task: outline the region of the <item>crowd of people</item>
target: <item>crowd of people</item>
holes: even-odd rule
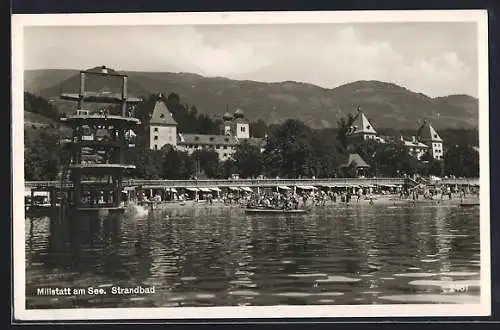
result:
[[[400,199],[411,199],[415,201],[420,199],[421,196],[425,200],[444,200],[446,199],[451,200],[457,198],[462,200],[468,197],[477,196],[479,192],[478,188],[458,187],[453,185],[433,186],[429,187],[424,185],[420,185],[415,187],[402,189],[401,190],[399,195]]]
[[[393,199],[408,200],[416,201],[420,199],[427,200],[439,200],[457,198],[462,199],[479,193],[477,189],[461,188],[454,186],[445,186],[433,187],[425,186],[407,187],[403,186],[390,188],[374,187],[341,188],[324,190],[317,188],[311,190],[293,189],[285,190],[273,188],[262,188],[249,191],[222,191],[216,194],[199,192],[194,194],[183,193],[163,194],[156,193],[151,196],[141,195],[140,200],[157,202],[168,201],[184,202],[190,200],[197,202],[202,202],[211,205],[215,204],[242,206],[253,208],[286,209],[302,209],[313,206],[324,206],[328,203],[358,203],[362,201],[367,201],[372,204],[383,196]]]

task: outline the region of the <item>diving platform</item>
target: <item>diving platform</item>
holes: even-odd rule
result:
[[[59,98],[78,102],[75,113],[60,118],[60,122],[66,124],[72,128],[72,137],[64,141],[64,150],[68,152],[68,160],[64,167],[58,186],[64,197],[61,206],[69,210],[79,212],[123,212],[122,196],[123,186],[123,179],[127,170],[136,169],[136,165],[124,164],[125,150],[131,143],[130,138],[130,132],[135,127],[140,124],[140,120],[133,116],[133,109],[128,107],[130,103],[134,104],[143,100],[136,98],[127,97],[127,76],[102,66],[98,68],[80,72],[80,88],[79,93],[62,93]],[[103,103],[108,105],[98,111],[86,110],[86,103]],[[109,92],[109,84],[113,82],[116,84],[120,80],[120,92]],[[120,104],[120,114],[110,114],[111,109],[116,108],[114,104]],[[95,91],[85,90],[90,84]],[[114,81],[110,80],[113,76],[118,77]],[[89,76],[93,79],[88,83]]]
[[[126,97],[125,99],[121,93],[115,93],[93,92],[88,91],[81,94],[79,93],[61,93],[60,98],[64,100],[75,101],[80,101],[100,103],[112,103],[119,104],[125,101],[130,104],[142,102],[142,99],[133,97]]]
[[[64,117],[60,118],[60,122],[68,124],[79,125],[104,125],[104,123],[108,126],[129,125],[132,127],[140,124],[141,123],[139,119],[132,117],[123,116],[115,115],[108,115],[96,113],[90,113],[88,114],[79,114],[71,115]]]

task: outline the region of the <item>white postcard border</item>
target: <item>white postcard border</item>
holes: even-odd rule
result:
[[[13,216],[14,280],[14,318],[18,320],[47,320],[54,321],[77,320],[154,319],[192,319],[261,318],[350,317],[487,316],[491,314],[490,233],[489,141],[488,22],[487,10],[461,10],[421,11],[357,11],[335,12],[285,12],[155,13],[93,14],[58,14],[12,15],[12,94]],[[435,304],[360,305],[352,306],[336,305],[326,306],[212,307],[135,308],[112,308],[29,310],[25,308],[25,236],[24,213],[24,144],[23,115],[24,111],[23,48],[23,28],[30,26],[106,26],[125,25],[129,26],[176,25],[271,24],[330,23],[367,23],[371,22],[476,22],[478,27],[479,99],[480,171],[480,227],[481,295],[479,304],[465,304],[461,305]]]

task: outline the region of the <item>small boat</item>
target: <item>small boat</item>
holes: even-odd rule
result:
[[[464,202],[459,204],[461,205],[459,206],[464,207],[469,207],[480,206],[480,203],[478,202]]]
[[[303,214],[308,213],[308,210],[302,209],[282,209],[262,208],[246,208],[244,209],[246,214]]]

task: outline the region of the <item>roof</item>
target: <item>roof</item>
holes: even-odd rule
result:
[[[164,102],[160,100],[158,100],[155,105],[153,111],[152,116],[150,120],[150,124],[153,125],[177,125],[177,123],[173,118],[172,114],[168,109]]]
[[[358,168],[365,168],[372,167],[364,161],[359,154],[349,154],[349,155],[346,162],[342,165],[339,167],[347,167],[354,166]]]
[[[216,135],[194,134],[179,134],[178,144],[181,145],[193,144],[200,145],[228,145],[233,146],[239,144],[239,140],[234,136]]]
[[[425,121],[422,126],[418,129],[418,136],[425,140],[429,140],[437,142],[441,142],[443,141],[436,131],[429,122]]]
[[[350,134],[350,135],[355,134],[377,134],[377,133],[374,128],[365,115],[362,111],[358,110],[358,113],[354,119],[353,124],[352,123],[353,130]]]
[[[234,117],[236,118],[240,118],[244,117],[244,113],[241,109],[237,109],[234,113]]]
[[[413,147],[428,148],[428,145],[425,144],[419,141],[416,141],[416,142],[404,140],[403,142],[405,146],[409,147]]]
[[[81,71],[81,72],[90,73],[96,73],[110,75],[120,76],[124,76],[126,77],[128,75],[120,73],[115,70],[111,68],[109,68],[104,65],[96,67]]]
[[[235,116],[235,119],[231,122],[235,123],[248,124],[249,122],[249,120],[245,118],[241,117],[237,118]]]

